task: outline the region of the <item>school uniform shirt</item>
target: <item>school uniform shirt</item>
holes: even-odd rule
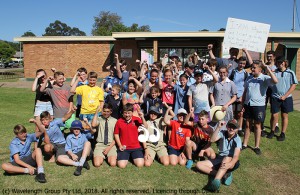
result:
[[[114,131],[114,134],[119,134],[121,144],[124,145],[126,145],[126,149],[137,149],[141,147],[140,143],[138,140],[138,127],[142,125],[142,121],[140,118],[133,116],[132,115],[132,119],[130,121],[126,121],[123,117],[117,120]]]
[[[261,73],[256,79],[253,75],[251,75],[246,79],[245,84],[246,95],[244,103],[245,104],[252,106],[265,106],[265,104],[266,92],[268,87],[273,85],[271,77],[267,75],[265,75]]]
[[[284,70],[286,71],[280,71],[278,68],[274,73],[278,80],[278,83],[272,86],[272,97],[277,98],[279,98],[283,96],[289,89],[293,84],[298,84],[298,82],[294,72],[292,70],[288,69]],[[291,94],[287,97],[292,97],[292,94]]]
[[[81,95],[77,95],[76,102],[77,100],[77,105],[81,106],[82,103],[82,99]],[[88,81],[86,80],[87,81],[81,82],[82,81],[78,82],[77,87],[84,85],[88,85]]]
[[[144,110],[144,114],[145,112],[148,116],[149,113],[148,113],[151,106],[155,106],[159,108],[160,109],[162,109],[162,100],[160,98],[156,98],[154,99],[151,97],[146,97],[144,100],[143,104],[141,105],[141,109]]]
[[[188,96],[192,96],[192,104],[194,108],[194,113],[199,113],[203,110],[208,111],[209,113],[210,109],[209,103],[208,96],[209,91],[208,86],[206,83],[199,83],[197,84],[195,83],[190,86],[188,91],[187,94]]]
[[[54,118],[61,118],[69,111],[70,103],[71,102],[73,102],[73,94],[70,93],[70,86],[66,85],[61,86],[62,87],[55,85],[54,84],[52,88],[46,88],[45,91],[51,98],[53,103],[53,106]]]
[[[234,152],[235,148],[237,148],[241,149],[242,147],[242,143],[240,137],[236,134],[235,133],[234,137],[229,140],[228,137],[227,131],[219,131],[218,137],[219,135],[220,139],[218,141],[218,147],[219,155],[222,156],[227,156],[232,157],[234,156]]]
[[[164,142],[164,129],[165,123],[163,122],[163,118],[161,117],[159,118],[158,118],[154,120],[157,127],[158,130],[159,128],[160,139],[159,138],[158,142],[156,146],[158,147],[159,146],[165,146],[166,144]],[[153,121],[149,120],[147,121],[148,127],[149,135],[154,135],[154,129],[155,125],[154,125]],[[147,141],[147,145],[154,145],[151,142]]]
[[[169,142],[169,146],[173,147],[174,149],[178,150],[182,149],[185,145],[186,139],[186,137],[191,137],[191,132],[189,128],[189,126],[182,124],[177,121],[171,120],[170,122],[171,130],[171,134]]]
[[[237,90],[235,85],[233,81],[232,81],[227,77],[225,80],[225,82],[222,82],[219,78],[219,80],[215,85],[211,87],[209,92],[214,95],[215,105],[219,106],[220,105],[222,106],[229,102],[233,96],[237,94]]]
[[[92,134],[88,131],[83,131],[85,132],[80,133],[77,137],[72,133],[67,136],[66,141],[65,150],[66,152],[70,151],[75,154],[83,150],[84,149],[84,145],[88,140],[93,138]]]
[[[233,75],[234,73],[233,78],[232,80],[236,86],[237,90],[237,98],[240,98],[243,94],[244,90],[245,76],[245,75],[249,76],[249,74],[243,69],[240,71],[239,72],[236,68],[232,73]]]
[[[183,86],[175,84],[177,85],[174,85],[175,96],[174,111],[175,115],[177,115],[177,113],[180,108],[185,108],[183,109],[188,110],[188,98],[187,94],[189,89],[189,86],[185,86],[185,88],[183,88],[181,87]]]
[[[81,95],[82,97],[82,104],[80,113],[83,114],[93,114],[95,113],[97,108],[100,104],[100,101],[104,101],[104,92],[100,87],[96,86],[92,87],[88,85],[83,85],[76,88],[76,94]]]
[[[31,133],[33,134],[27,134],[27,136],[25,141],[23,144],[21,141],[18,137],[15,137],[11,142],[9,147],[10,151],[10,161],[13,162],[14,160],[13,156],[16,154],[19,154],[20,159],[31,154],[31,143],[33,142],[37,142],[37,139],[35,133]]]
[[[97,143],[104,143],[105,127],[106,119],[101,116],[99,117],[98,118],[98,122],[99,124],[98,128],[98,132]],[[114,117],[110,117],[107,119],[108,125],[108,146],[114,139],[114,129],[117,122],[117,119],[113,118]]]
[[[112,107],[112,112],[111,116],[115,118],[115,119],[119,119],[121,114],[121,108],[120,110],[121,100],[120,95],[116,100],[115,97],[110,94],[106,96],[105,101],[106,103],[110,103]]]
[[[117,76],[111,77],[113,76],[109,76],[105,77],[106,82],[104,84],[104,89],[108,88],[112,88],[113,85],[121,85],[121,81],[122,83],[121,78],[120,80]]]
[[[217,60],[218,64],[217,68],[221,67],[222,66],[226,66],[227,68],[230,63],[231,65],[228,69],[228,75],[231,75],[231,72],[238,67],[238,63],[237,63],[236,59],[226,58],[214,58]]]
[[[57,118],[50,122],[48,129],[46,130],[49,137],[51,143],[58,144],[65,144],[66,142],[65,138],[61,130],[60,131],[60,127],[64,127],[64,124],[61,118]]]

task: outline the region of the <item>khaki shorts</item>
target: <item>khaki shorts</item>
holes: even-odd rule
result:
[[[104,145],[103,143],[97,143],[94,150],[94,157],[99,156],[105,159],[106,159],[106,156],[102,153],[108,145]],[[107,157],[113,156],[117,156],[117,149],[115,145],[110,149],[110,150],[107,155]]]
[[[148,151],[150,155],[153,160],[154,160],[157,153],[159,159],[160,158],[163,156],[168,156],[168,154],[166,146],[162,145],[157,147],[153,147],[148,145],[148,147],[147,145]]]

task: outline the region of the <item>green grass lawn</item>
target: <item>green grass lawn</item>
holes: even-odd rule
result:
[[[34,176],[25,175],[11,176],[3,176],[3,169],[0,176],[0,189],[2,193],[10,192],[11,193],[18,189],[36,190],[36,193],[44,194],[48,192],[52,194],[58,193],[67,194],[67,190],[71,190],[69,194],[92,193],[102,192],[107,194],[118,193],[130,194],[128,190],[144,190],[153,194],[158,194],[164,190],[170,194],[179,194],[180,189],[187,190],[191,193],[195,192],[202,193],[202,188],[207,182],[207,176],[198,172],[192,171],[180,166],[172,166],[164,167],[156,161],[151,167],[137,168],[130,163],[126,169],[113,168],[109,167],[106,163],[100,168],[91,167],[90,171],[83,170],[83,174],[78,177],[73,176],[74,167],[59,166],[53,163],[44,162],[47,184],[41,184],[34,181]],[[234,172],[234,179],[232,185],[229,187],[222,185],[220,190],[222,193],[245,194],[299,194],[300,168],[299,161],[300,159],[299,144],[300,137],[299,124],[300,119],[299,112],[295,111],[289,115],[290,118],[286,141],[280,143],[275,139],[270,140],[266,138],[262,138],[261,142],[262,156],[257,156],[250,148],[242,152],[240,158],[241,164],[240,168]],[[27,121],[33,116],[34,100],[34,94],[28,89],[6,88],[0,87],[0,111],[1,131],[0,142],[1,146],[0,155],[0,163],[9,162],[9,144],[14,136],[12,129],[17,124],[23,124],[29,132],[34,132],[34,126]],[[250,146],[253,146],[254,139],[252,134],[250,140]],[[269,121],[269,113],[266,120]],[[132,191],[132,195],[137,193]],[[269,126],[266,121],[265,125]]]

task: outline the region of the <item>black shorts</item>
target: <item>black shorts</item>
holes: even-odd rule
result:
[[[37,167],[37,165],[36,160],[32,158],[32,154],[29,155],[21,158],[20,160],[26,163],[27,164],[28,164],[33,167]],[[23,167],[19,165],[14,161],[9,163],[11,163],[11,164],[15,166],[21,167]]]
[[[217,155],[215,159],[210,159],[210,160],[213,165],[213,169],[218,170],[220,167],[224,158],[226,157],[224,156]],[[233,171],[237,169],[240,165],[239,159],[231,170],[230,168],[228,171]]]
[[[65,144],[56,144],[52,143],[54,150],[53,148],[53,153],[55,154],[56,160],[58,156],[61,155],[66,155],[65,146]]]
[[[236,115],[240,112],[241,112],[243,107],[241,102],[235,102],[232,104],[232,108],[234,115]]]
[[[141,148],[137,148],[139,149],[127,149],[123,151],[118,150],[117,153],[117,160],[129,160],[130,156],[133,158],[131,159],[144,158],[143,149]]]
[[[77,155],[79,161],[82,156],[83,150],[80,151],[74,154]],[[86,160],[92,159],[91,158],[93,154],[92,149],[90,153],[87,157]],[[71,159],[72,159],[71,154],[70,156],[67,152],[67,156]]]
[[[271,100],[271,113],[274,114],[279,112],[280,110],[283,113],[288,113],[293,111],[293,99],[294,98],[290,97],[287,98],[283,101],[277,98],[272,97]]]
[[[252,119],[257,122],[264,122],[265,114],[266,110],[265,112],[265,106],[251,106],[244,104],[244,108],[245,110],[243,116],[244,118],[248,119]]]
[[[178,150],[173,148],[172,146],[168,146],[167,150],[168,148],[168,154],[170,155],[174,155],[178,156],[183,152],[183,148]]]

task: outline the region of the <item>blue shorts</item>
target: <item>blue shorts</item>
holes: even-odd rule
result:
[[[127,149],[123,151],[118,150],[117,153],[117,160],[129,160],[130,156],[133,158],[131,159],[144,158],[143,150],[142,148],[138,148],[136,149]]]
[[[170,155],[174,155],[178,156],[183,152],[183,148],[179,149],[180,150],[175,149],[171,146],[168,146],[168,154]]]
[[[251,106],[244,104],[244,108],[245,110],[243,116],[244,118],[248,119],[252,119],[257,122],[264,122],[265,114],[266,110],[265,112],[265,106]]]
[[[223,160],[226,156],[222,156],[218,155],[217,156],[215,159],[211,159],[209,160],[213,165],[213,169],[218,170],[220,167]],[[230,168],[228,171],[233,171],[237,169],[240,165],[239,159],[231,170]]]
[[[36,117],[41,115],[39,114],[43,113],[41,112],[48,111],[52,117],[53,115],[53,110],[52,105],[50,101],[48,102],[37,101],[35,106],[35,110],[34,115]]]
[[[94,116],[94,114],[79,114],[79,119],[82,120],[85,118],[87,118],[88,122],[91,122]],[[102,115],[101,114],[99,111],[98,117]]]
[[[274,114],[279,112],[280,110],[283,113],[288,113],[293,111],[293,99],[294,98],[290,97],[287,98],[283,101],[277,98],[273,97],[271,99],[271,113]]]

